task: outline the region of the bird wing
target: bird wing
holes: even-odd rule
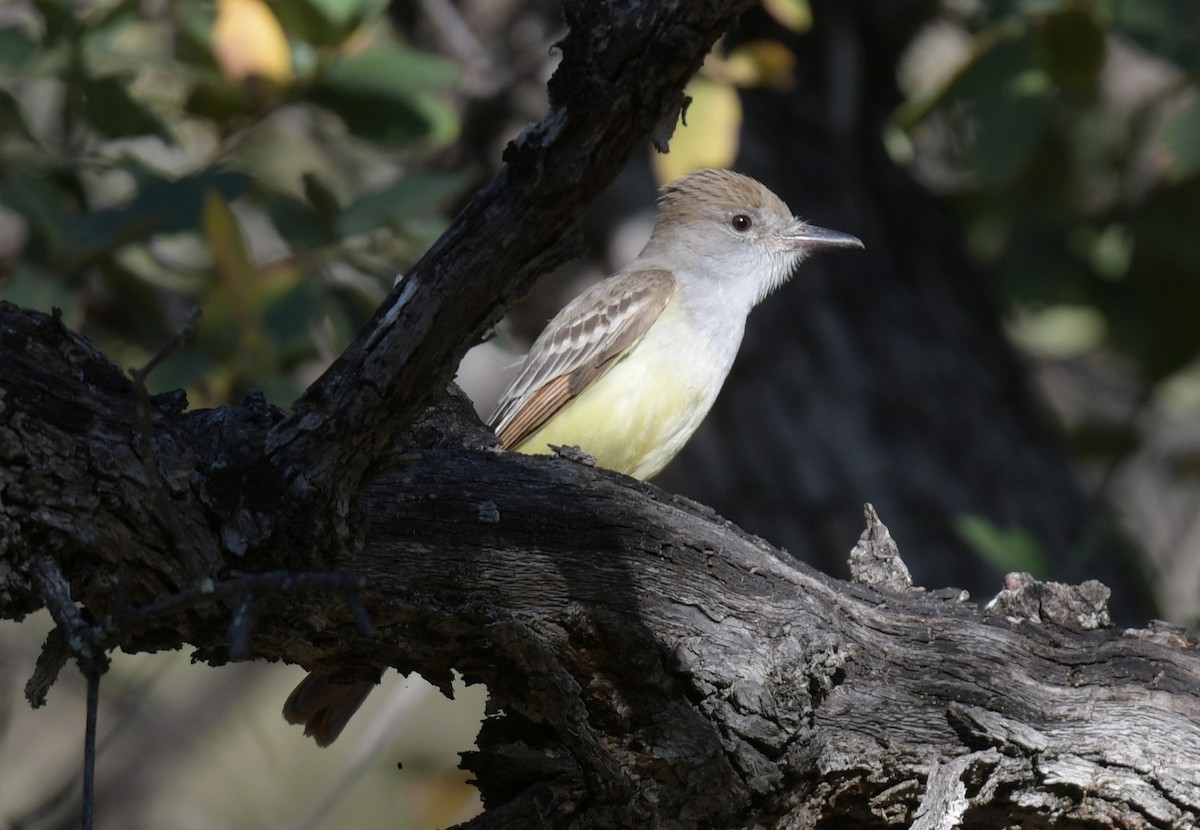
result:
[[[676,280],[669,271],[656,269],[621,272],[592,287],[562,309],[536,340],[513,381],[502,396],[489,422],[498,434],[502,448],[509,449],[518,445],[542,426],[562,407],[605,373],[623,355],[639,341],[661,313],[675,292]]]

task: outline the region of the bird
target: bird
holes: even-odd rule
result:
[[[553,318],[534,343],[489,420],[503,448],[534,454],[551,452],[550,445],[577,446],[602,466],[642,480],[654,477],[681,449],[710,410],[734,362],[750,310],[787,279],[808,255],[823,248],[863,247],[857,236],[817,227],[795,217],[781,199],[755,179],[726,169],[706,169],[688,175],[664,187],[654,231],[640,255],[629,265],[578,296]]]
[[[818,227],[794,216],[784,201],[757,180],[727,169],[704,169],[667,184],[660,192],[658,217],[648,243],[633,262],[580,294],[555,316],[536,339],[489,419],[502,449],[529,454],[550,454],[553,446],[577,446],[600,466],[641,480],[653,478],[680,451],[712,407],[737,355],[750,311],[791,276],[802,261],[817,250],[865,247],[855,235]],[[335,740],[376,682],[365,680],[342,683],[310,673],[285,702],[284,716],[323,746]]]

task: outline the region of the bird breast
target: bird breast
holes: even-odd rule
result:
[[[646,335],[602,376],[585,389],[542,428],[515,449],[528,453],[549,453],[548,444],[575,445],[596,458],[599,465],[643,480],[656,474],[678,453],[709,411],[730,368],[738,344],[714,343],[710,333],[699,332],[682,304],[672,300]],[[740,342],[740,325],[735,333]]]

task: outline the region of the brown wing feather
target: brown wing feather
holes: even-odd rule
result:
[[[537,430],[541,426],[573,396],[570,390],[570,375],[560,375],[534,391],[509,422],[498,433],[501,449],[511,449]]]
[[[561,310],[535,342],[512,383],[502,396],[490,421],[505,449],[518,445],[546,423],[558,410],[606,372],[624,354],[637,343],[661,313],[674,293],[676,279],[666,270],[638,270],[621,272],[589,289]]]

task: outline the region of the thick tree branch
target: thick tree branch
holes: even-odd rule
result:
[[[1167,627],[1131,633],[1072,630],[1097,623],[1094,595],[1084,591],[1057,610],[1055,590],[1014,581],[994,614],[982,615],[956,592],[932,594],[839,583],[801,567],[696,504],[579,464],[460,447],[482,444],[465,401],[454,395],[416,424],[392,460],[393,471],[360,494],[351,506],[364,541],[360,551],[342,549],[334,565],[370,585],[361,595],[378,634],[363,633],[350,604],[334,600],[328,591],[289,590],[254,601],[249,653],[351,677],[372,675],[380,663],[417,671],[448,690],[451,669],[490,686],[493,710],[470,762],[490,809],[474,826],[729,826],[746,820],[797,828],[838,820],[866,827],[923,820],[925,826],[996,826],[999,815],[1027,827],[1067,819],[1130,827],[1186,827],[1200,815],[1200,662],[1193,642]],[[136,454],[137,398],[114,370],[52,320],[0,305],[0,333],[12,359],[0,363],[0,429],[4,616],[15,617],[44,601],[28,569],[37,551],[52,553],[72,582],[73,601],[128,651],[196,646],[200,657],[219,663],[229,658],[231,621],[246,605],[216,590],[211,606],[167,602],[154,616],[130,611],[197,583],[196,559],[156,547],[168,544]],[[159,401],[153,417],[165,485],[177,478],[184,458],[193,464],[174,501],[193,550],[214,544],[209,523],[227,505],[221,487],[251,488],[232,448],[258,447],[278,415],[256,405],[182,416]],[[201,579],[298,567],[323,545],[317,529],[292,515],[299,548],[263,543],[212,569]],[[894,558],[885,529],[875,524],[857,557],[866,563]],[[66,505],[90,482],[99,494],[90,523]],[[227,550],[238,550],[235,521],[221,529]],[[43,512],[23,501],[37,494]]]

